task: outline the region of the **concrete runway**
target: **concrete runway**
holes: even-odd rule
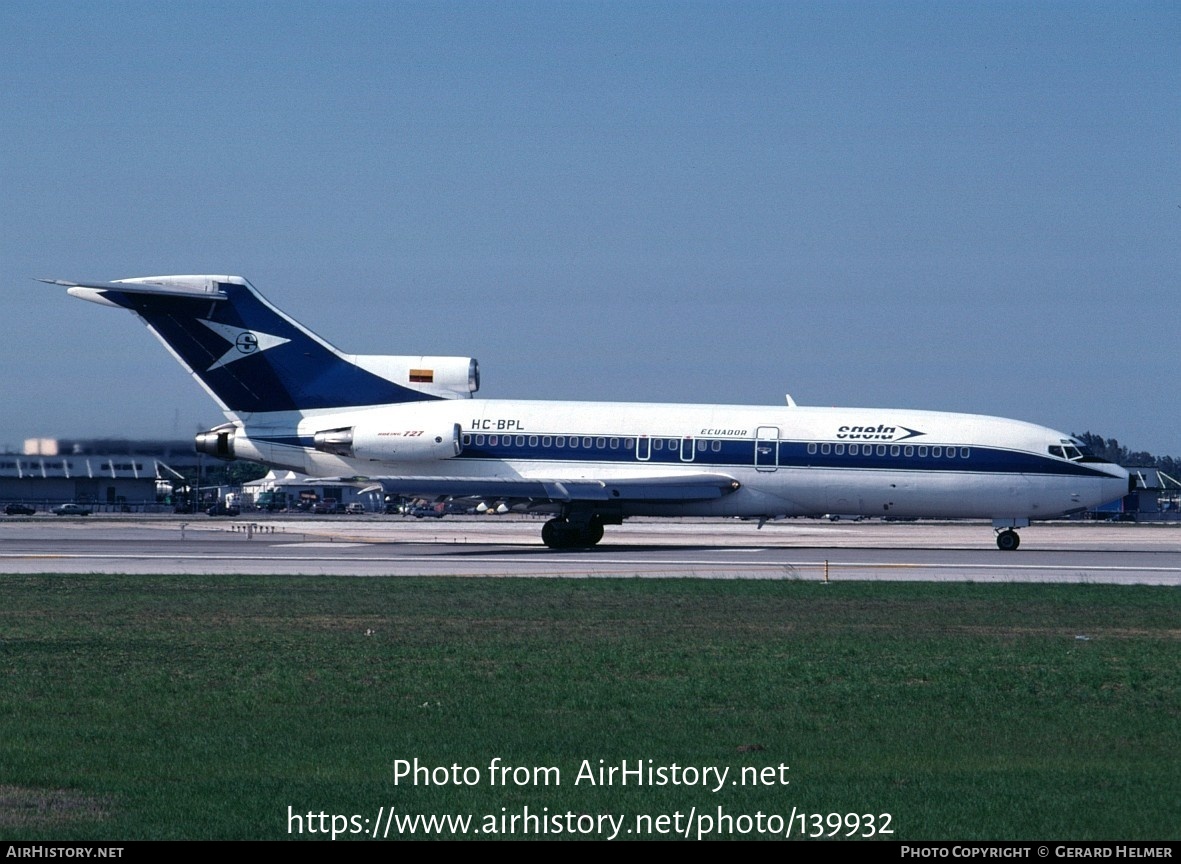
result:
[[[86,517],[0,517],[0,574],[55,573],[151,573],[394,576],[667,577],[858,580],[1016,582],[1067,582],[1181,585],[1181,525],[1046,523],[1021,530],[1022,546],[1017,552],[999,552],[988,523],[840,523],[802,519],[773,522],[758,530],[755,523],[732,520],[633,520],[622,526],[608,526],[603,542],[591,551],[553,552],[540,543],[541,520],[524,517],[456,517],[422,521],[400,517],[247,518],[90,516]]]

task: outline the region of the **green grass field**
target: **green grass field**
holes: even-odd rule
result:
[[[775,815],[813,832],[812,814],[890,814],[891,839],[1177,839],[1181,837],[1181,598],[1176,588],[1069,585],[823,584],[789,581],[400,579],[395,578],[0,576],[0,836],[10,839],[286,838],[289,829],[329,828],[319,813],[357,817],[346,825],[369,832],[381,806],[400,814],[472,814],[476,822],[523,813],[625,818],[622,837],[641,814]],[[726,786],[574,783],[583,759],[593,766],[677,766],[729,771]],[[468,769],[473,785],[422,785],[395,776],[399,759]],[[550,784],[492,785],[492,759],[512,768],[551,768]],[[768,769],[777,777],[768,785],[730,785],[742,768]]]

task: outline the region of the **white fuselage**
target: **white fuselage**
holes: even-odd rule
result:
[[[257,414],[246,418],[235,442],[237,456],[285,466],[315,476],[367,477],[396,476],[547,480],[552,478],[602,480],[724,474],[739,482],[738,490],[712,501],[627,503],[621,515],[712,515],[766,517],[831,513],[872,516],[1014,519],[1052,518],[1112,501],[1127,492],[1127,472],[1109,462],[1067,459],[1050,451],[1070,436],[1026,422],[986,416],[913,410],[450,399],[357,409]],[[348,457],[316,449],[315,434],[346,427],[369,444]],[[453,433],[459,450],[440,453]]]

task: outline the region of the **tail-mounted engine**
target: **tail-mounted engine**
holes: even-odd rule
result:
[[[195,449],[199,453],[226,460],[232,460],[236,458],[235,454],[234,439],[237,428],[234,423],[226,423],[211,430],[200,433],[195,437]]]
[[[459,455],[462,450],[460,424],[448,424],[434,429],[386,428],[360,425],[320,431],[314,434],[314,446],[316,450],[347,458],[374,461],[431,461],[452,458]]]

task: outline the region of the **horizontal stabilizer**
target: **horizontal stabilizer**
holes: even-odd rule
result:
[[[216,282],[211,282],[208,287],[189,284],[171,284],[136,281],[132,280],[112,282],[79,282],[40,278],[36,281],[71,288],[78,288],[127,293],[174,297],[183,297],[208,300],[225,300],[229,296],[218,287]]]

